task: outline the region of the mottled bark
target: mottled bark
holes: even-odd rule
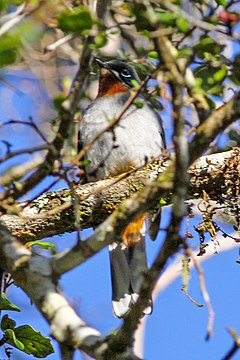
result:
[[[147,183],[157,178],[169,164],[172,160],[166,160],[163,165],[161,161],[146,166],[138,170],[127,176],[97,182],[84,185],[75,185],[75,191],[79,198],[79,211],[81,218],[81,229],[89,228],[95,226],[100,223],[119,206],[124,199],[128,198],[145,187]],[[62,189],[56,191],[48,192],[39,197],[26,207],[18,215],[5,215],[0,218],[12,233],[22,242],[42,239],[51,236],[73,231],[76,230],[74,213],[72,205],[71,194],[70,189]],[[190,181],[189,198],[201,198],[204,189],[213,201],[221,198],[223,193],[228,190],[228,196],[231,196],[228,184],[231,182],[231,189],[233,190],[235,184],[238,180],[240,157],[240,149],[238,148],[227,152],[205,156],[201,158],[192,165],[189,170],[190,176]],[[169,204],[171,187],[166,187],[168,178],[163,186],[162,193],[162,198]],[[21,210],[23,204],[19,204],[19,210]],[[155,199],[157,203],[161,199]]]

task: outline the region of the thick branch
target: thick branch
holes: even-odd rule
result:
[[[50,259],[37,255],[32,255],[30,250],[20,244],[4,226],[0,225],[0,258],[1,268],[11,273],[14,279],[30,298],[49,323],[51,327],[52,336],[61,343],[66,343],[74,349],[80,348],[81,350],[86,351],[91,355],[95,357],[95,351],[99,344],[102,340],[98,331],[92,328],[88,327],[72,308],[64,297],[57,289],[51,265]]]
[[[69,188],[56,191],[49,192],[41,196],[24,209],[19,215],[5,215],[1,217],[10,231],[23,242],[40,239],[66,232],[71,232],[75,230],[74,220],[75,220],[73,209],[71,206],[71,196]],[[163,168],[161,162],[151,165],[149,165],[116,182],[116,179],[105,180],[76,187],[76,192],[80,198],[79,210],[81,217],[81,225],[82,229],[88,228],[96,225],[100,223],[126,198],[128,198],[145,187],[148,179],[155,180]],[[224,176],[230,163],[240,163],[240,149],[236,149],[223,153],[205,156],[193,164],[189,171],[191,176],[189,197],[200,198],[203,190],[207,191],[212,200],[217,200],[225,187],[226,180]],[[163,183],[162,197],[169,199],[169,193],[171,189],[167,182]],[[238,173],[230,172],[229,176],[234,182]],[[169,159],[164,163],[169,165]],[[51,212],[55,214],[50,216]]]

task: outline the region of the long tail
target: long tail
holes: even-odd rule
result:
[[[114,316],[121,318],[127,315],[131,308],[131,305],[137,301],[137,300],[143,279],[143,273],[147,271],[148,267],[147,264],[145,242],[145,235],[142,231],[137,234],[139,240],[133,245],[127,246],[123,243],[114,243],[109,246],[110,254],[112,289],[112,303]],[[142,312],[145,314],[151,314],[152,310],[152,302],[149,298],[149,306]],[[135,224],[131,223],[130,226],[135,227]],[[139,222],[139,219],[135,220]]]

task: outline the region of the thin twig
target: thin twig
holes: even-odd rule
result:
[[[208,309],[208,320],[207,331],[206,340],[210,340],[209,339],[213,334],[213,330],[215,314],[212,305],[210,297],[208,293],[206,285],[204,272],[200,264],[197,260],[195,256],[189,249],[191,258],[198,273],[200,286],[201,292]]]
[[[53,43],[49,45],[45,48],[45,52],[48,51],[54,51],[59,47],[63,45],[67,42],[73,39],[73,34],[69,34],[65,36],[60,39],[59,39]]]
[[[234,329],[230,329],[229,327],[228,331],[232,337],[234,341],[234,342],[231,348],[228,352],[222,359],[223,360],[229,360],[233,358],[233,357],[240,348],[240,338],[237,334],[237,333]]]
[[[33,153],[49,149],[49,145],[47,144],[43,144],[30,148],[28,148],[16,151],[10,152],[9,152],[4,156],[1,158],[0,159],[0,163],[1,163],[10,159],[16,156],[18,156],[24,154],[33,154]]]

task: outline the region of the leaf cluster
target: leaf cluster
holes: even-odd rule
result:
[[[29,355],[32,355],[37,358],[44,358],[50,354],[54,352],[52,345],[49,338],[44,336],[38,331],[28,325],[16,326],[16,322],[7,315],[9,314],[5,314],[1,320],[1,328],[3,335],[1,340],[0,338],[0,344],[8,344]],[[2,293],[1,297],[1,311],[14,311],[21,312],[20,308],[13,303],[6,297],[5,293]]]

